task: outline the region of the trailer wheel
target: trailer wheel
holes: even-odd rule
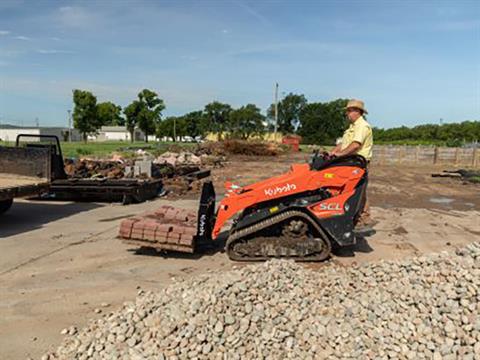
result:
[[[9,210],[13,203],[13,199],[6,199],[8,200],[4,200],[0,201],[0,214],[5,212]]]

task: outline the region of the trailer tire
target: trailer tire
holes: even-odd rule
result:
[[[9,210],[13,203],[13,199],[6,199],[8,200],[4,200],[0,201],[0,214],[1,214]]]

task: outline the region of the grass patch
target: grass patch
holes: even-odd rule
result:
[[[480,176],[473,176],[475,177],[471,177],[467,179],[468,181],[476,184],[480,184]]]
[[[155,142],[138,142],[107,141],[103,142],[89,142],[85,143],[81,142],[61,142],[62,153],[64,157],[75,158],[87,156],[96,157],[105,157],[109,156],[113,153],[119,153],[126,157],[132,156],[139,149],[143,149],[152,154],[157,156],[163,153],[173,146],[188,149],[192,149],[197,145],[194,143]],[[15,142],[0,142],[0,145],[5,146],[15,146]]]

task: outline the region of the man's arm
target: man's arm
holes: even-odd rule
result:
[[[339,157],[341,156],[345,156],[355,154],[361,147],[361,143],[360,143],[356,141],[353,142],[343,150],[339,150],[337,151],[336,152],[337,148],[334,149],[334,151],[332,151],[332,155],[335,155]]]
[[[330,153],[331,155],[335,155],[339,152],[341,151],[341,143],[338,143],[335,147]]]

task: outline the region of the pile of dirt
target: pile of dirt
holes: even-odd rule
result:
[[[87,327],[79,331],[67,328],[62,332],[69,335],[54,353],[46,355],[46,359],[269,359],[475,359],[480,358],[480,243],[473,243],[455,254],[445,252],[401,261],[384,261],[352,267],[325,266],[315,272],[293,262],[276,260],[221,273],[215,272],[178,282],[157,293],[141,291],[135,302],[128,302],[118,311],[107,314],[99,320],[92,320]]]
[[[78,159],[80,160],[68,159],[64,159],[64,168],[66,173],[69,178],[100,178],[119,179],[125,177],[125,162],[106,160]]]
[[[222,156],[231,155],[263,156],[277,156],[286,153],[290,150],[289,146],[273,142],[259,141],[252,141],[231,139],[217,142],[207,142],[200,145],[196,152],[203,154]]]

